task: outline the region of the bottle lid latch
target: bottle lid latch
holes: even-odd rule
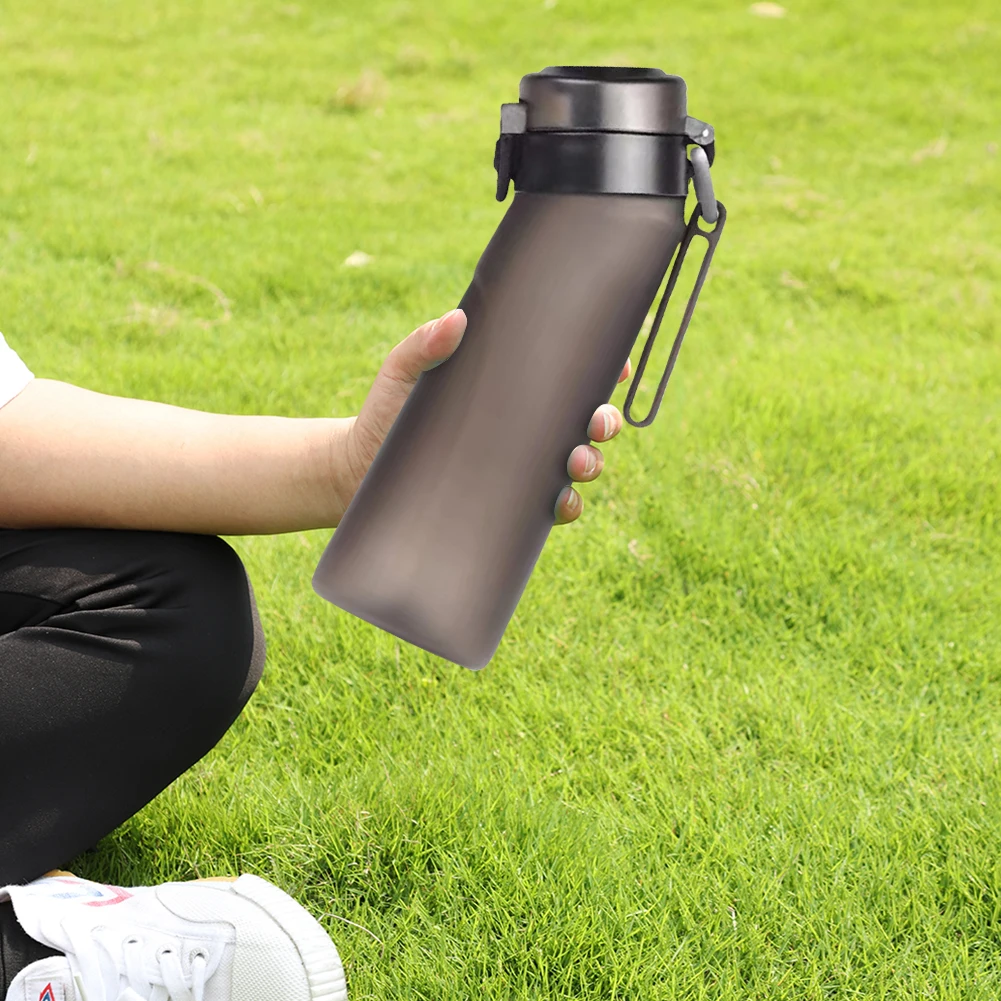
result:
[[[516,137],[527,131],[527,104],[520,101],[516,103],[506,103],[501,105],[500,135],[495,145],[494,166],[497,173],[497,181],[496,198],[501,203],[506,199],[510,182],[513,178],[517,169],[517,161],[519,149]]]

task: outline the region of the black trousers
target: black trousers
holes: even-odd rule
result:
[[[264,641],[250,583],[238,555],[216,537],[166,533],[89,530],[0,530],[0,885],[28,881],[69,862],[139,810],[215,745],[239,714],[260,678],[264,660]]]

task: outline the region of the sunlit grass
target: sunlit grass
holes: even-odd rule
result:
[[[1001,994],[1001,725],[998,352],[1000,24],[994,3],[807,3],[759,17],[740,3],[354,4],[120,3],[87,7],[47,2],[0,7],[0,327],[38,374],[206,409],[310,415],[353,412],[387,350],[414,325],[455,305],[503,209],[493,201],[492,157],[499,103],[515,98],[519,75],[554,62],[656,65],[688,78],[690,111],[717,127],[716,186],[731,219],[660,418],[606,447],[607,471],[585,494],[583,522],[554,533],[495,661],[477,676],[408,647],[319,601],[308,582],[328,533],[237,541],[254,580],[271,647],[267,677],[249,709],[215,752],[75,868],[100,879],[145,882],[245,869],[276,879],[318,913],[343,951],[355,999],[992,999]]]

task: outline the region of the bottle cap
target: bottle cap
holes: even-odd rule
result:
[[[687,107],[687,89],[684,79],[655,68],[591,66],[553,66],[521,77],[519,99],[527,105],[527,131],[591,131],[670,135],[684,135],[686,131]]]
[[[684,79],[655,68],[583,66],[553,66],[521,78],[518,102],[501,105],[500,137],[495,148],[494,166],[497,172],[497,200],[504,201],[512,179],[518,191],[560,194],[630,194],[685,198],[691,169],[686,146],[694,144],[706,150],[706,170],[702,172],[700,188],[705,192],[715,149],[712,125],[687,115],[687,89]]]

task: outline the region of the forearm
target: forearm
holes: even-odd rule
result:
[[[340,482],[338,466],[353,419],[306,419],[208,414],[157,403],[107,396],[58,382],[37,379],[0,411],[0,528],[91,527],[163,530],[218,534],[267,534],[336,525],[343,511],[345,489]]]

